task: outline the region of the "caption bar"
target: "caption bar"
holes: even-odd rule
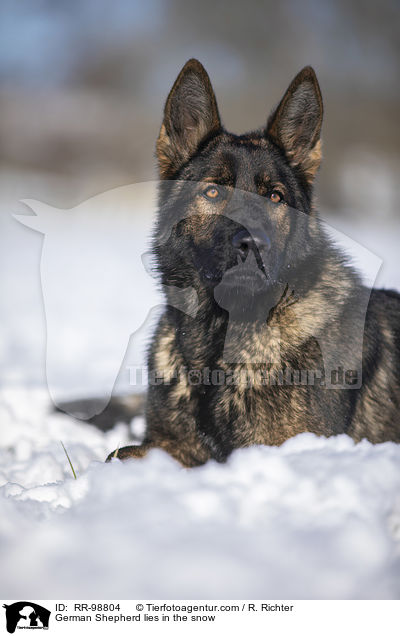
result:
[[[156,634],[196,633],[203,630],[208,634],[220,634],[222,630],[252,629],[252,635],[271,633],[277,636],[295,633],[320,636],[322,628],[328,634],[335,634],[346,626],[346,634],[353,628],[359,633],[383,633],[387,636],[398,635],[398,621],[400,614],[400,601],[289,601],[285,600],[179,601],[162,600],[152,601],[83,601],[79,600],[39,601],[15,601],[1,601],[4,609],[0,633],[25,633],[30,630],[45,631],[49,634],[70,634],[72,629],[75,636],[81,634],[130,634],[135,633]]]

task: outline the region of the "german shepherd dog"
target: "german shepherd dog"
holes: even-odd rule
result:
[[[194,58],[183,67],[167,99],[157,147],[160,174],[159,207],[153,250],[162,282],[167,288],[167,303],[151,345],[148,360],[150,382],[146,410],[147,429],[142,445],[124,447],[108,456],[122,459],[142,457],[153,447],[163,448],[186,467],[201,465],[211,458],[223,463],[234,449],[257,444],[277,445],[305,430],[324,437],[345,433],[357,441],[365,438],[376,444],[389,440],[400,442],[400,295],[393,291],[367,289],[327,233],[313,206],[313,182],[321,160],[320,134],[323,109],[319,85],[312,67],[306,67],[296,76],[263,129],[239,136],[227,132],[222,126],[213,89],[204,67]],[[176,289],[193,289],[197,298],[195,309],[183,311],[176,306]]]

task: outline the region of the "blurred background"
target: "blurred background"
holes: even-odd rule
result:
[[[243,1],[131,0],[57,0],[3,0],[0,7],[1,161],[3,169],[45,173],[81,183],[74,196],[83,198],[122,183],[155,178],[153,151],[166,95],[182,65],[189,57],[198,57],[208,70],[214,84],[225,126],[237,133],[262,125],[295,73],[305,64],[315,66],[325,101],[325,164],[319,180],[322,203],[339,212],[350,205],[357,213],[379,203],[379,214],[395,213],[394,191],[398,166],[399,48],[399,4],[394,0],[373,1],[319,0]],[[362,187],[353,187],[356,178]]]
[[[14,222],[10,213],[28,211],[18,200],[31,197],[67,209],[92,196],[115,187],[157,178],[154,149],[166,96],[179,70],[188,58],[197,57],[205,66],[213,82],[225,127],[238,133],[261,126],[295,74],[305,65],[311,64],[317,72],[324,98],[325,116],[323,128],[324,160],[316,187],[320,211],[339,228],[384,260],[378,283],[388,286],[400,286],[397,255],[400,224],[397,204],[399,191],[399,4],[394,0],[281,0],[277,2],[257,0],[204,0],[200,3],[183,0],[57,0],[3,0],[0,6],[0,228],[3,239],[1,254],[1,311],[10,327],[0,347],[10,363],[28,352],[23,333],[30,333],[29,347],[37,346],[36,364],[43,363],[43,339],[35,346],[32,339],[34,321],[43,321],[39,282],[39,263],[42,238]]]
[[[375,2],[371,0],[319,0],[243,1],[131,0],[57,0],[2,0],[0,11],[0,73],[1,89],[0,148],[2,169],[47,174],[81,184],[72,196],[83,198],[114,186],[155,177],[153,151],[166,95],[182,65],[189,57],[197,57],[206,66],[214,85],[226,128],[238,133],[261,126],[294,75],[305,64],[314,65],[321,85],[325,106],[324,136],[325,160],[319,181],[320,201],[337,213],[350,206],[355,212],[388,215],[395,213],[399,139],[399,4],[394,0]]]

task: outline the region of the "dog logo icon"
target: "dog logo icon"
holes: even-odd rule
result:
[[[6,625],[8,633],[13,634],[17,628],[20,629],[48,629],[49,621],[51,612],[45,608],[35,603],[26,601],[21,601],[9,605],[5,604],[3,606],[6,611]]]

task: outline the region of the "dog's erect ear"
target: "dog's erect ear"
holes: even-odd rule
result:
[[[323,112],[322,98],[319,86],[314,70],[310,67],[305,67],[293,80],[275,111],[269,119],[266,132],[273,140],[279,146],[283,149],[291,163],[301,169],[309,182],[311,183],[319,166],[321,159],[321,144],[320,135]]]
[[[201,142],[221,129],[221,124],[215,97],[208,74],[200,63],[194,59],[190,59],[185,65],[174,83],[167,100],[164,111],[164,119],[157,142],[157,155],[159,163],[161,177],[165,179],[170,177],[193,155]]]

